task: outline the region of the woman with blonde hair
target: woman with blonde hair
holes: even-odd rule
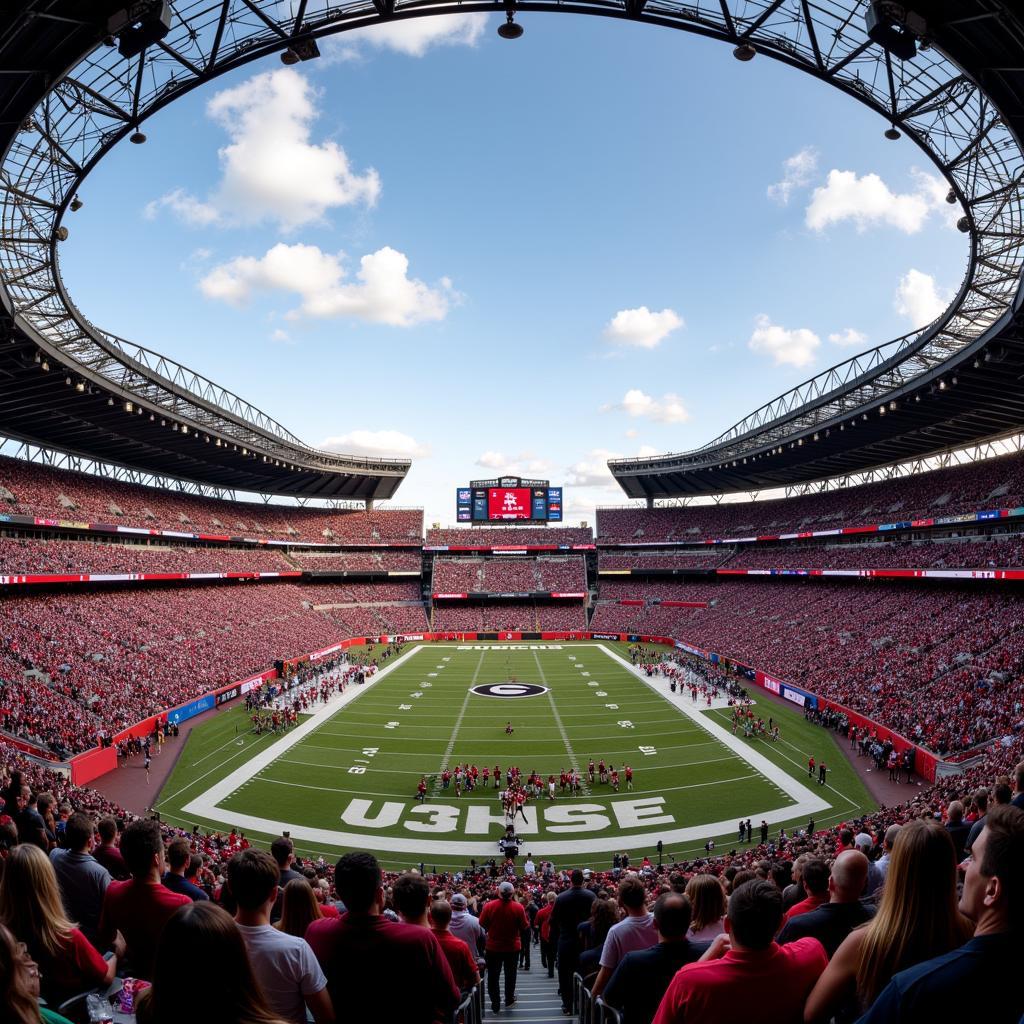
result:
[[[308,880],[304,877],[290,880],[284,887],[282,893],[281,918],[273,927],[287,934],[304,939],[306,929],[312,921],[320,919],[324,916],[314,891]]]
[[[697,874],[686,885],[685,894],[689,899],[692,907],[691,925],[686,937],[691,941],[706,941],[712,939],[724,931],[724,919],[726,911],[726,898],[722,885],[716,876],[708,874]]]
[[[183,1024],[190,1021],[216,1021],[234,1024],[286,1024],[271,1011],[251,967],[243,939],[235,922],[225,910],[209,900],[180,906],[165,925],[157,947],[152,983],[139,997],[136,1012],[137,1024]]]
[[[803,1013],[806,1024],[827,1021],[833,1016],[841,1022],[854,1020],[868,1009],[895,973],[958,948],[971,937],[973,926],[958,910],[957,867],[953,843],[947,831],[933,819],[918,819],[903,825],[893,846],[878,912],[871,921],[854,930],[841,944],[809,996]]]
[[[54,869],[43,850],[31,844],[22,844],[12,850],[6,862],[0,886],[0,921],[9,928],[17,940],[25,944],[32,959],[39,965],[42,993],[49,1003],[58,1004],[70,997],[88,989],[108,985],[116,975],[118,950],[107,962],[65,914]]]

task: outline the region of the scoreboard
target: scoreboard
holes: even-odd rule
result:
[[[457,488],[457,521],[461,523],[480,524],[514,521],[530,523],[562,522],[562,487],[550,487],[549,481],[524,479],[516,477],[503,477],[494,479],[471,481],[470,486]]]

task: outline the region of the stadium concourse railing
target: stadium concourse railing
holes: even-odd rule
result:
[[[898,752],[914,750],[915,772],[926,781],[934,781],[940,758],[905,737],[852,709],[722,654],[706,650],[668,636],[614,632],[545,632],[499,631],[495,632],[436,632],[370,636],[349,638],[317,651],[278,662],[275,666],[149,717],[114,735],[109,745],[99,746],[75,756],[68,762],[72,784],[83,785],[117,768],[116,744],[127,738],[151,735],[158,720],[178,724],[235,699],[267,681],[281,677],[304,665],[315,664],[355,646],[401,642],[459,642],[492,641],[514,643],[601,640],[632,643],[648,643],[672,647],[707,661],[804,709],[838,710],[859,728],[868,727],[882,739],[891,741]]]

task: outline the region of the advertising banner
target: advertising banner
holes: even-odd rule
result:
[[[168,721],[173,724],[178,724],[213,708],[219,701],[215,699],[215,695],[211,693],[170,710],[167,714]]]

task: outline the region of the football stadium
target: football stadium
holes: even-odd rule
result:
[[[1009,0],[465,0],[96,0],[28,0],[0,12],[0,1004],[0,1021],[478,1024],[485,1020],[595,1024],[835,1024],[954,1020],[981,1007],[993,1024],[1024,1022],[1017,967],[1024,935],[1024,11]],[[552,338],[510,353],[501,326],[544,298],[544,253],[532,282],[516,248],[519,229],[561,258],[569,198],[544,206],[545,153],[564,134],[567,167],[600,162],[573,142],[594,129],[561,35],[530,51],[553,23],[601,25],[588,39],[642,72],[636,33],[665,40],[711,85],[758,70],[753,104],[807,94],[786,130],[835,109],[834,133],[913,147],[912,192],[896,193],[875,174],[820,170],[815,146],[799,150],[766,196],[780,211],[805,192],[807,217],[748,254],[760,215],[737,210],[726,301],[690,252],[688,312],[621,309],[566,379]],[[955,287],[910,270],[897,299],[916,329],[876,345],[852,326],[822,338],[758,316],[749,344],[706,380],[661,359],[667,335],[729,317],[746,288],[762,299],[776,254],[843,220],[856,227],[850,282],[903,249],[874,231],[879,225],[967,255]],[[389,216],[379,183],[409,148],[423,192],[402,215],[437,248],[466,249],[462,276],[426,285],[390,245],[342,266]],[[680,207],[713,206],[759,158],[755,111],[725,134],[717,201],[678,189]],[[359,172],[337,140],[389,116],[414,135]],[[885,301],[853,284],[826,294],[794,263],[787,301],[860,310]],[[654,441],[625,456],[571,409],[577,397]],[[222,259],[228,237],[255,239],[270,220],[280,241],[264,255]],[[620,254],[579,234],[580,280]],[[224,176],[205,197],[155,182],[199,179],[206,160]],[[336,75],[369,107],[359,116],[329,106]],[[584,89],[629,89],[595,56]],[[128,341],[89,319],[112,311],[143,333]],[[218,384],[177,360],[182,351],[226,370]],[[645,203],[640,170],[610,209]],[[665,104],[636,115],[642,133],[676,116]],[[653,148],[643,172],[652,194],[665,184]],[[332,330],[332,361],[313,357],[316,330]],[[433,447],[405,434],[437,413]],[[493,136],[467,120],[466,110],[494,110]],[[469,151],[498,176],[479,192]],[[328,109],[338,130],[315,142],[312,125]],[[312,446],[275,416],[323,432]],[[284,289],[301,300],[287,312],[267,296]],[[580,106],[579,124],[559,120],[562,100]],[[360,206],[342,231],[327,213]],[[614,294],[617,271],[587,285]],[[247,382],[266,411],[233,393]],[[355,429],[368,407],[379,432]],[[592,219],[582,180],[577,213]]]

